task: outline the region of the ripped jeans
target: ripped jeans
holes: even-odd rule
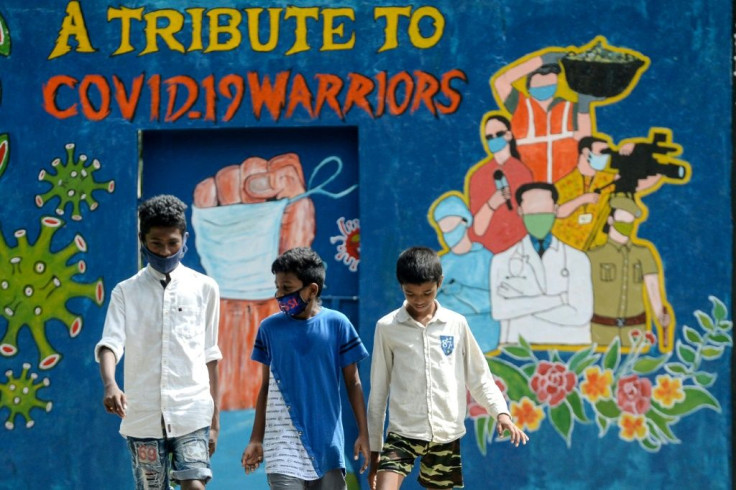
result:
[[[159,439],[142,439],[127,437],[128,446],[131,453],[134,477],[136,484],[136,490],[170,490],[170,478],[176,481],[191,480],[200,480],[206,483],[212,476],[209,459],[208,441],[209,437],[209,426],[182,436]]]

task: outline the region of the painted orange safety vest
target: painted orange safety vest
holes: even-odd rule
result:
[[[541,181],[553,183],[574,169],[577,163],[577,141],[574,137],[574,104],[570,101],[557,98],[551,105],[549,111],[545,111],[538,102],[524,94],[519,93],[519,102],[512,116],[512,131],[515,137],[522,162],[532,171],[535,181]]]

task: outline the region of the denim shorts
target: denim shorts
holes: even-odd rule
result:
[[[209,439],[209,426],[182,436],[158,439],[152,438],[127,438],[129,449],[131,453],[133,470],[137,490],[168,490],[170,486],[170,480],[178,481],[189,480],[200,480],[206,483],[213,476],[210,466],[208,445]]]
[[[344,470],[340,469],[336,469],[326,472],[319,480],[304,480],[294,477],[286,475],[274,473],[268,473],[267,476],[270,490],[347,490]]]

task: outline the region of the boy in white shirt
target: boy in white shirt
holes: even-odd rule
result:
[[[397,278],[405,297],[403,306],[380,319],[376,325],[371,370],[371,388],[368,405],[368,423],[371,451],[370,485],[373,490],[397,490],[411,470],[416,459],[421,458],[418,482],[428,489],[449,489],[463,486],[460,453],[460,439],[465,434],[466,386],[472,395],[497,421],[498,434],[509,432],[511,443],[517,446],[528,441],[528,436],[512,423],[507,405],[490,372],[487,362],[464,317],[441,306],[435,299],[442,282],[442,269],[438,255],[430,248],[414,247],[403,251],[397,261]],[[387,399],[390,413],[386,442],[383,437]]]
[[[169,489],[169,475],[181,485],[182,490],[202,490],[212,476],[209,458],[215,450],[219,427],[217,364],[222,356],[217,344],[219,313],[219,291],[215,280],[179,264],[186,250],[186,205],[174,196],[160,195],[145,201],[138,209],[141,251],[148,258],[148,266],[116,286],[112,292],[101,341],[95,346],[95,357],[98,362],[105,391],[103,402],[106,411],[122,417],[120,432],[128,441],[137,489]],[[125,353],[124,369],[125,393],[117,386],[114,369]]]

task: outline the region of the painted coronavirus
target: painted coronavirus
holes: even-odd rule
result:
[[[109,193],[113,193],[116,181],[96,182],[93,175],[102,167],[98,159],[94,159],[90,162],[87,156],[83,154],[75,160],[75,145],[71,143],[66,145],[66,162],[62,164],[61,158],[55,158],[51,163],[52,168],[49,172],[42,168],[37,180],[50,184],[51,188],[46,193],[37,195],[35,199],[36,205],[40,208],[51,200],[56,198],[60,201],[55,211],[57,215],[63,215],[68,205],[72,206],[71,219],[78,221],[82,219],[81,210],[81,202],[85,203],[92,212],[98,207],[99,203],[93,198],[92,193],[96,191],[105,190]]]
[[[0,384],[0,412],[8,408],[10,412],[5,423],[5,428],[11,430],[15,428],[15,419],[19,415],[25,419],[25,428],[32,428],[35,422],[31,417],[31,411],[35,408],[44,410],[48,413],[52,408],[52,402],[39,399],[37,392],[43,388],[49,386],[50,382],[48,378],[38,381],[38,374],[30,372],[31,365],[24,362],[22,373],[16,378],[13,371],[9,370],[5,372],[7,381]]]
[[[0,313],[7,323],[6,331],[0,342],[0,354],[10,358],[18,353],[18,333],[23,327],[28,327],[39,352],[39,369],[50,369],[60,361],[61,355],[49,343],[46,333],[47,322],[57,320],[64,324],[73,338],[79,334],[82,328],[82,318],[68,310],[66,304],[72,298],[89,298],[99,306],[105,297],[102,278],[93,283],[81,283],[74,277],[87,271],[85,260],[72,261],[74,256],[88,249],[83,237],[77,234],[72,241],[59,251],[51,252],[51,238],[65,222],[61,219],[46,216],[41,219],[41,230],[35,243],[30,243],[24,229],[17,230],[14,234],[18,245],[13,248],[8,246],[0,229]]]
[[[334,258],[348,266],[349,270],[353,272],[357,271],[360,260],[360,226],[358,218],[347,220],[341,216],[337,221],[337,225],[341,235],[331,237],[330,242],[337,245],[337,252]]]

